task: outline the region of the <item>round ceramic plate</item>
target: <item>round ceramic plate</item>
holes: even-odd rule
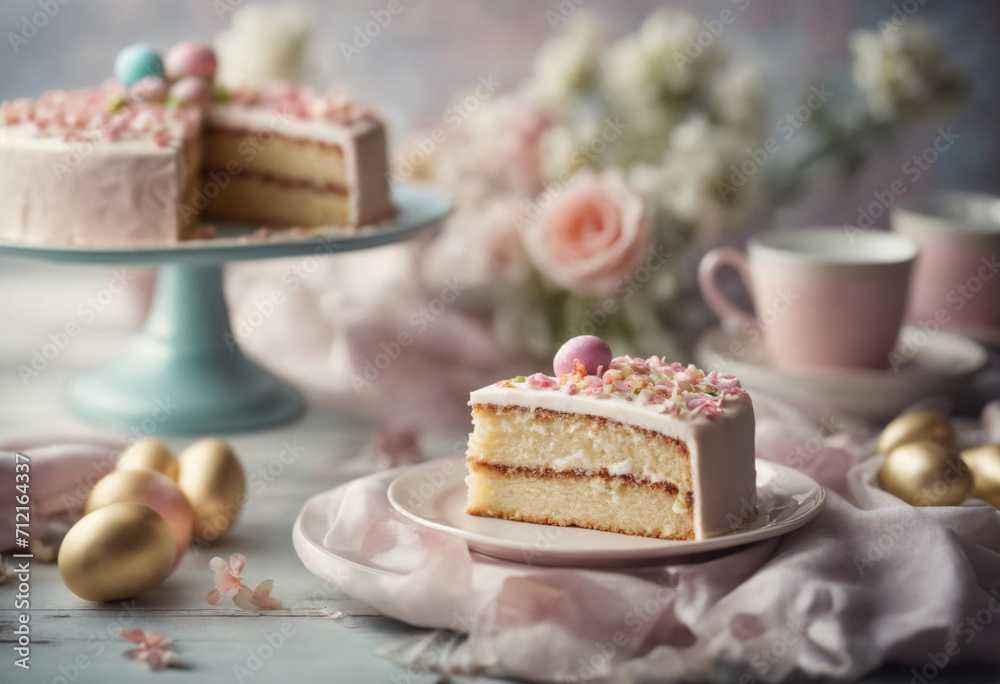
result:
[[[942,331],[927,335],[912,326],[904,326],[893,361],[897,366],[883,369],[843,369],[793,370],[776,367],[769,360],[759,338],[717,328],[705,333],[695,345],[695,359],[701,368],[734,373],[751,394],[756,391],[792,404],[807,414],[817,418],[829,417],[831,411],[876,421],[890,420],[919,400],[933,396],[955,399],[969,386],[973,378],[988,362],[988,353],[980,344],[963,336]]]
[[[641,565],[672,558],[692,556],[747,544],[785,534],[803,525],[818,514],[825,499],[824,491],[813,479],[794,469],[761,459],[756,460],[759,513],[756,518],[742,528],[725,536],[693,541],[671,541],[572,527],[560,527],[473,516],[464,513],[467,492],[464,480],[467,473],[463,457],[430,461],[408,470],[393,481],[388,488],[388,500],[400,513],[418,523],[465,539],[472,550],[487,555],[517,562],[542,565],[603,567]]]

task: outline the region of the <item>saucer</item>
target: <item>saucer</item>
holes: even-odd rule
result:
[[[435,459],[409,469],[393,480],[388,489],[388,500],[398,512],[417,523],[465,539],[471,550],[497,558],[535,565],[593,567],[628,567],[693,556],[735,547],[782,535],[802,526],[818,514],[825,500],[824,490],[811,478],[795,469],[757,458],[758,516],[737,530],[719,537],[688,541],[673,541],[573,527],[560,527],[469,515],[464,512],[467,496],[465,458]]]
[[[904,326],[896,352],[897,367],[881,369],[822,369],[810,370],[777,368],[769,361],[760,341],[740,332],[731,333],[721,328],[710,330],[699,339],[695,347],[695,359],[702,368],[735,374],[750,392],[758,391],[793,405],[812,417],[828,417],[832,409],[837,413],[878,421],[890,420],[919,400],[933,396],[955,399],[969,386],[974,375],[986,365],[989,353],[979,343],[959,335],[942,331],[927,333],[913,326]]]

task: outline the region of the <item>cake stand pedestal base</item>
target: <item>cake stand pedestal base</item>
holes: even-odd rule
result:
[[[130,440],[153,434],[195,434],[236,432],[268,427],[294,420],[304,411],[304,401],[298,392],[243,355],[231,330],[222,281],[221,265],[166,264],[160,268],[153,304],[141,334],[124,353],[107,365],[77,380],[70,388],[69,399],[72,409],[85,419],[123,431],[123,437]]]

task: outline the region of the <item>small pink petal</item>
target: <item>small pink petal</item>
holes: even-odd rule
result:
[[[245,567],[246,559],[242,554],[232,554],[229,563],[230,569],[233,574],[238,576],[241,575]]]
[[[244,586],[239,589],[237,594],[233,597],[233,601],[236,606],[244,610],[254,610],[254,606],[251,600],[252,593],[248,587]]]
[[[212,589],[206,596],[206,601],[211,605],[216,605],[222,597],[222,596],[218,589]]]
[[[145,633],[143,630],[135,628],[121,629],[121,636],[131,642],[140,644],[145,641]]]
[[[282,600],[269,596],[273,587],[273,580],[268,579],[260,583],[253,593],[250,598],[250,602],[254,605],[264,610],[278,610],[282,609]]]

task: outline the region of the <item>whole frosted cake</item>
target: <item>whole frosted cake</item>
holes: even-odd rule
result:
[[[601,530],[675,540],[701,539],[729,533],[753,515],[755,510],[754,418],[751,400],[734,376],[666,362],[656,356],[646,359],[624,356],[611,358],[610,348],[596,337],[571,339],[556,358],[555,377],[541,373],[502,381],[473,392],[470,397],[474,426],[467,453],[468,514],[563,526],[573,525]]]
[[[118,246],[166,244],[197,236],[194,226],[201,217],[275,227],[373,224],[391,215],[385,130],[377,115],[342,93],[319,93],[305,86],[285,83],[228,92],[214,85],[215,56],[209,47],[184,42],[168,52],[164,60],[147,46],[135,45],[121,51],[115,65],[116,79],[98,88],[73,91],[47,91],[37,98],[0,103],[0,239],[39,243]]]

